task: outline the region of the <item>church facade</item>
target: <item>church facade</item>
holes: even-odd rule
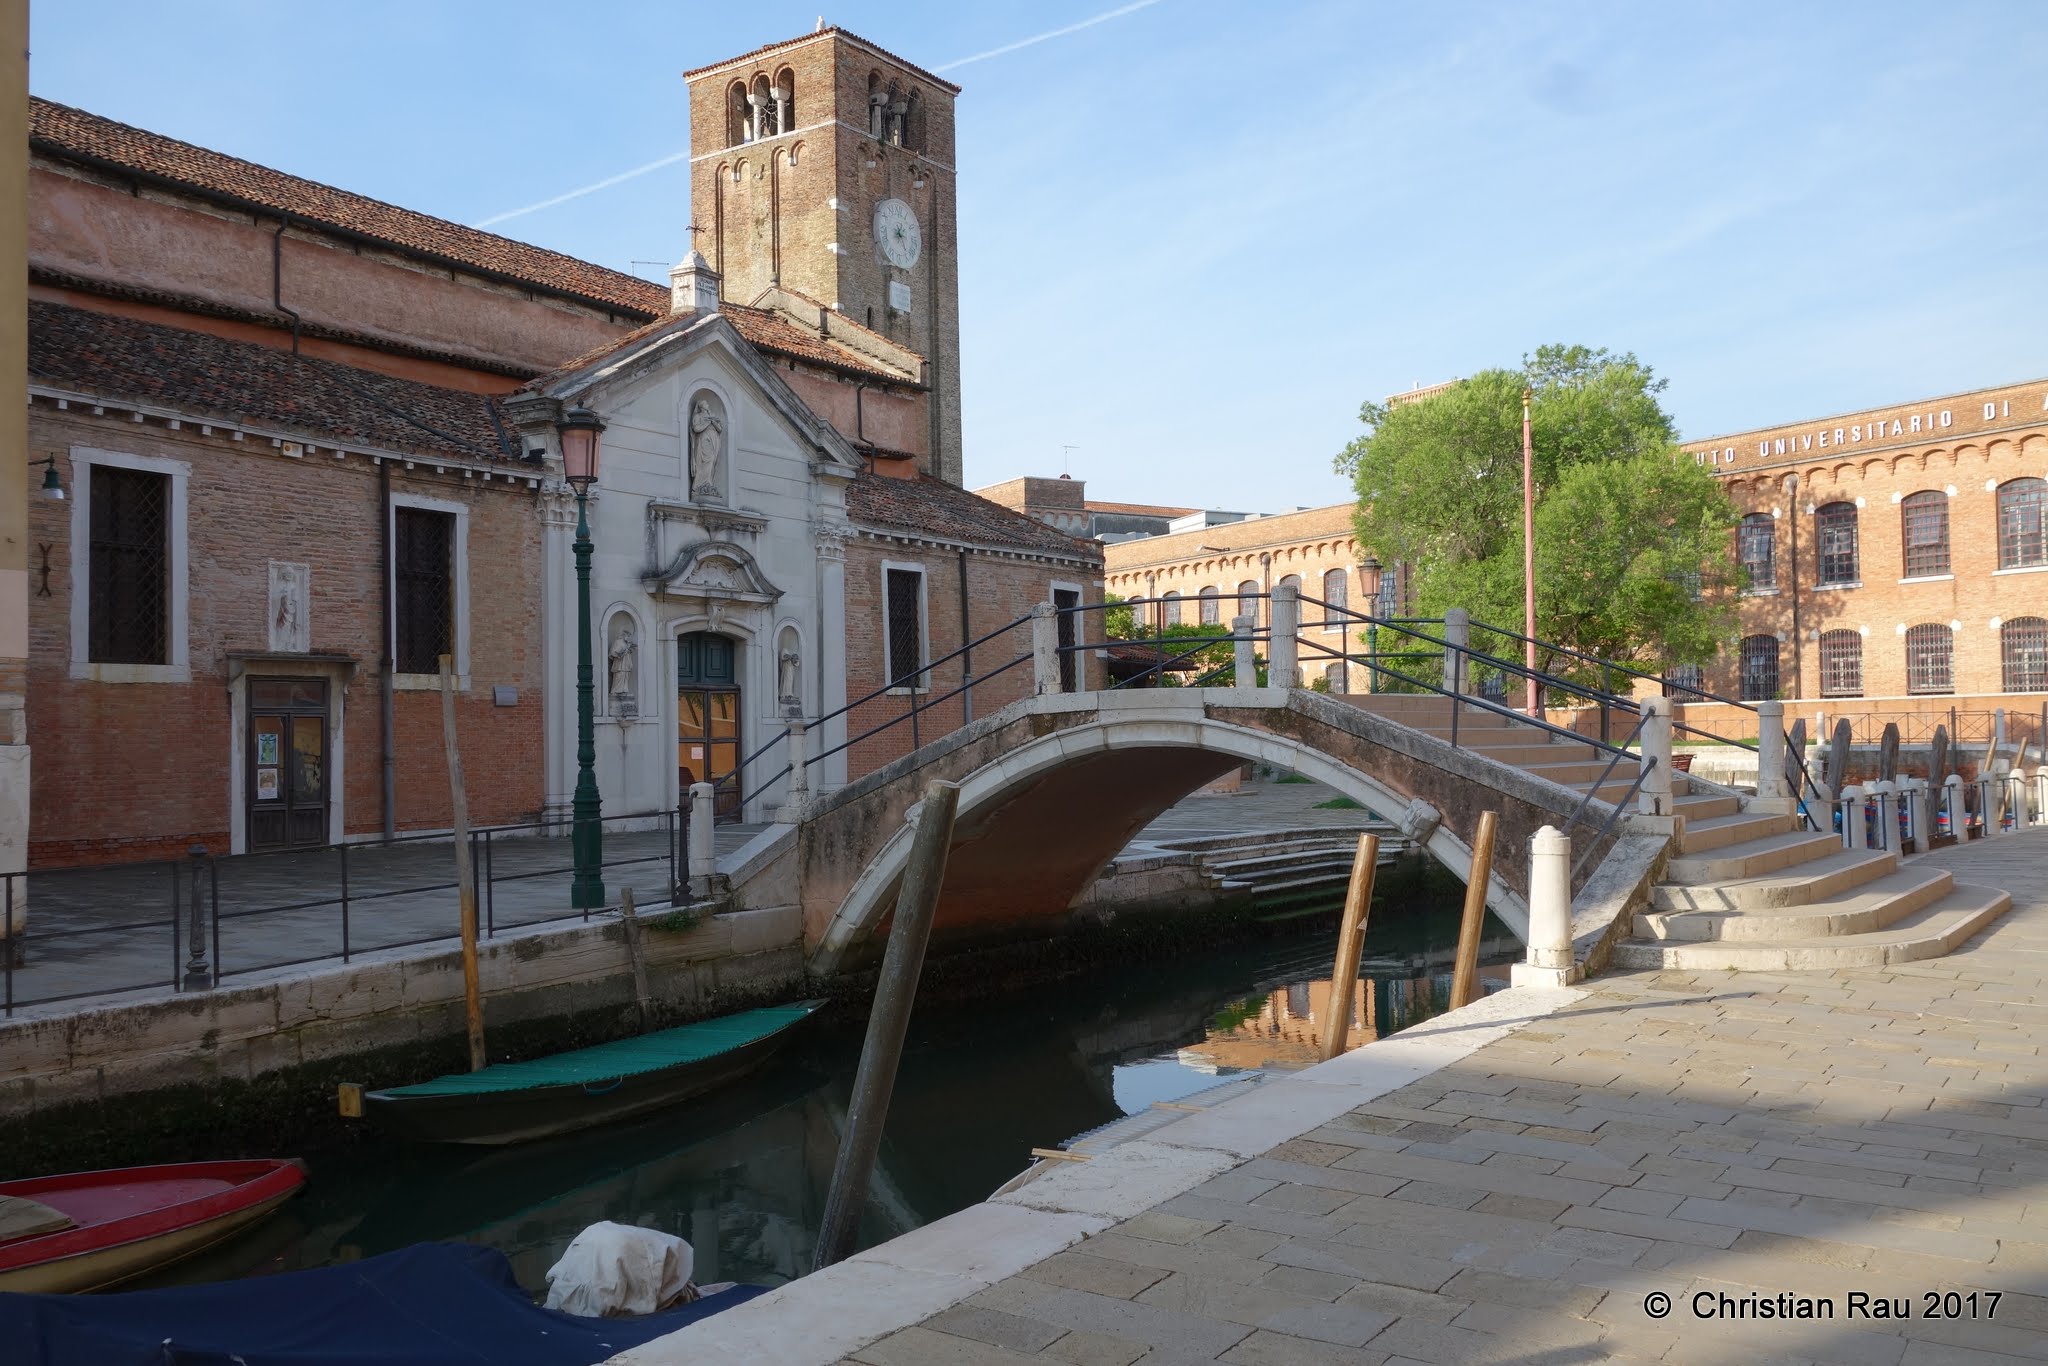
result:
[[[689,782],[728,774],[795,722],[826,720],[810,741],[812,791],[830,788],[909,749],[913,710],[925,741],[1028,690],[1029,669],[979,677],[959,647],[1044,600],[1099,601],[1100,551],[961,489],[950,86],[843,31],[829,29],[691,74],[695,248],[664,285],[312,182],[42,100],[34,102],[30,142],[31,448],[67,495],[33,503],[27,727],[38,753],[30,813],[30,865],[313,846],[448,826],[439,659],[449,659],[474,823],[515,823],[566,812],[575,779],[575,499],[563,479],[554,421],[568,405],[592,406],[606,423],[600,481],[586,500],[596,544],[591,645],[598,665],[599,777],[607,816],[672,809]],[[769,819],[787,798],[760,765],[721,786],[724,819]]]

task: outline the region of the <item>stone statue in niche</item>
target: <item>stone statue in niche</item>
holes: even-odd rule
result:
[[[621,717],[637,716],[637,645],[632,621],[622,616],[615,619],[613,638],[608,651],[609,692],[613,701],[614,715]]]
[[[689,470],[691,499],[699,503],[715,503],[724,501],[720,489],[720,470],[724,441],[724,421],[709,398],[701,395],[693,401],[689,425]]]
[[[271,561],[269,565],[268,620],[268,646],[272,653],[307,653],[310,649],[310,567],[306,564]]]
[[[801,708],[801,657],[792,640],[786,638],[778,658],[778,700],[786,711],[794,714]]]

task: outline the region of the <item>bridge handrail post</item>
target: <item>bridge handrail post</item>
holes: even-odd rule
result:
[[[1942,802],[1950,836],[1959,844],[1968,840],[1967,815],[1963,798],[1963,780],[1959,774],[1950,773],[1941,782]]]
[[[2033,777],[2035,818],[2037,822],[2048,822],[2048,760],[2036,765]]]
[[[1763,801],[1786,802],[1793,796],[1789,789],[1786,753],[1786,735],[1783,722],[1784,704],[1776,699],[1757,703],[1759,727],[1757,797]]]
[[[1880,779],[1868,789],[1876,802],[1876,848],[1899,853],[1898,808],[1898,792],[1896,782]]]
[[[1527,962],[1514,965],[1510,975],[1514,986],[1565,986],[1575,978],[1571,930],[1571,838],[1554,827],[1545,825],[1531,837],[1528,913]]]
[[[1643,815],[1657,817],[1673,816],[1672,744],[1673,740],[1672,703],[1668,695],[1645,698],[1642,704],[1642,737],[1641,762],[1646,768],[1638,799],[1638,812]]]
[[[1039,695],[1063,692],[1058,640],[1058,609],[1050,600],[1035,605],[1030,613],[1034,679],[1034,692]]]
[[[784,818],[792,821],[799,818],[802,809],[808,799],[808,756],[807,723],[797,716],[786,721],[786,743],[785,748],[790,770]]]
[[[710,880],[716,873],[714,817],[714,789],[711,783],[701,782],[689,785],[690,813],[688,831],[688,870],[693,894],[701,897],[710,895]]]
[[[1446,610],[1443,623],[1444,641],[1450,648],[1446,650],[1444,688],[1452,695],[1462,695],[1466,690],[1466,655],[1469,648],[1470,630],[1470,613],[1465,609],[1455,607]]]
[[[1923,779],[1912,777],[1901,781],[1900,785],[1907,813],[1908,836],[1916,853],[1923,853],[1929,851],[1932,828],[1929,784]]]
[[[1295,584],[1283,583],[1273,586],[1270,604],[1270,634],[1268,680],[1270,687],[1294,689],[1302,686],[1299,654],[1300,590]]]
[[[1840,812],[1840,839],[1843,849],[1859,850],[1865,847],[1863,824],[1863,809],[1865,790],[1861,785],[1844,786],[1837,799],[1837,805]]]
[[[1985,838],[2003,834],[1997,792],[1997,779],[1989,774],[1980,772],[1976,781],[1979,793],[1979,810]]]
[[[1256,625],[1256,617],[1249,613],[1233,616],[1232,623],[1233,647],[1233,687],[1248,688],[1256,686],[1257,681],[1253,635]]]

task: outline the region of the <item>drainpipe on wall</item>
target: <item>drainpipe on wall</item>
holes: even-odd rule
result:
[[[970,616],[970,599],[968,579],[968,552],[964,547],[958,550],[958,577],[961,629],[963,645],[962,661],[963,677],[962,681],[963,725],[973,721],[971,690],[972,676],[972,658],[967,643],[973,639]]]
[[[389,463],[380,460],[378,464],[379,478],[379,519],[380,569],[383,577],[382,600],[383,654],[381,676],[381,760],[382,826],[384,838],[388,841],[395,836],[395,611],[393,588],[392,512]]]

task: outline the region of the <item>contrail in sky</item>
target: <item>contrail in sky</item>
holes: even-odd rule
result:
[[[933,71],[942,73],[972,63],[999,56],[1080,31],[1155,5],[1162,0],[1135,0],[1133,2],[1063,27],[1039,34],[932,68]]]
[[[1128,3],[1066,26],[1032,36],[932,68],[933,72],[942,72],[1003,55],[1080,31],[1158,4],[1162,0],[1134,0]],[[590,184],[523,207],[500,213],[478,221],[471,226],[485,228],[591,194],[686,159],[690,153],[685,149]]]

